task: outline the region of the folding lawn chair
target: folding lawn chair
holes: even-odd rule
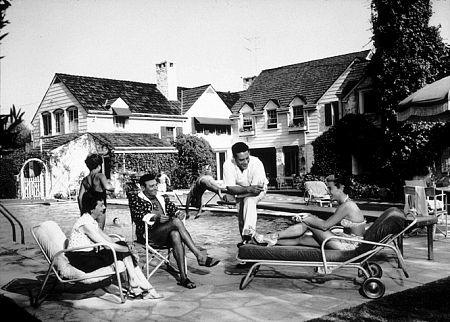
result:
[[[52,293],[58,282],[74,284],[74,283],[91,284],[96,283],[115,276],[118,284],[121,303],[126,302],[126,296],[124,296],[121,282],[120,273],[125,272],[125,266],[122,261],[118,261],[115,250],[111,248],[114,259],[114,264],[99,269],[89,273],[86,273],[72,266],[65,255],[67,252],[100,246],[110,248],[107,244],[97,243],[89,246],[72,248],[66,248],[68,243],[66,236],[57,223],[53,221],[46,221],[38,225],[31,228],[31,233],[49,265],[46,275],[38,294],[34,299],[30,293],[30,302],[33,307],[37,307],[44,301],[46,297]],[[46,285],[52,272],[56,277],[55,281],[47,295],[42,296]],[[111,236],[119,238],[116,234]]]
[[[146,244],[145,242],[146,262],[145,264],[146,268],[146,275],[148,280],[164,263],[175,271],[179,269],[170,262],[170,257],[173,251],[173,250],[170,246],[166,246],[158,245],[152,242],[150,238],[150,233],[149,228],[154,224],[150,220],[154,214],[146,214],[143,218],[145,225],[145,236]],[[150,267],[154,259],[156,264],[150,272]],[[185,259],[186,270],[187,270],[186,257]]]
[[[382,250],[390,249],[395,253],[399,266],[403,271],[405,276],[408,277],[402,255],[397,246],[396,239],[415,224],[415,219],[406,227],[406,217],[401,210],[393,207],[386,210],[367,230],[363,240],[359,239],[336,236],[327,238],[322,244],[320,248],[300,246],[279,246],[267,247],[258,245],[246,244],[239,248],[237,259],[245,263],[253,263],[247,274],[241,279],[240,290],[244,289],[253,279],[261,265],[278,266],[295,266],[321,268],[324,274],[330,274],[339,268],[356,268],[363,277],[361,291],[366,297],[374,299],[382,297],[385,292],[385,285],[381,279],[382,269],[378,263],[368,261]],[[358,247],[351,251],[345,251],[325,249],[326,244],[333,239],[347,240],[359,243]]]
[[[447,195],[442,191],[438,191],[436,188],[419,185],[412,186],[406,185],[404,186],[405,202],[405,206],[404,211],[407,212],[411,211],[417,216],[435,216],[439,219],[442,216],[446,225],[442,229],[436,224],[433,230],[433,237],[437,231],[447,237],[448,233]],[[406,181],[407,184],[411,184],[411,182]]]

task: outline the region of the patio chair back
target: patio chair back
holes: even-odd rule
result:
[[[38,225],[31,228],[31,233],[41,251],[49,265],[48,270],[37,297],[31,300],[32,305],[36,307],[40,305],[45,298],[41,296],[52,272],[53,272],[58,280],[54,282],[69,283],[77,282],[85,284],[92,284],[98,282],[115,275],[117,279],[120,293],[121,302],[124,303],[125,299],[122,293],[122,289],[120,277],[120,273],[125,271],[125,267],[122,261],[116,261],[113,265],[101,268],[89,273],[84,272],[71,265],[65,253],[71,251],[71,249],[67,249],[68,241],[66,236],[57,223],[53,221],[46,221]],[[93,246],[107,246],[103,244],[96,244]]]
[[[321,181],[306,181],[305,184],[305,188],[309,193],[311,197],[324,197],[329,196],[328,189],[325,183]]]
[[[387,239],[392,240],[398,237],[397,235],[401,233],[405,229],[406,223],[406,217],[403,211],[395,207],[392,207],[385,210],[374,222],[366,231],[364,235],[364,240],[366,241],[379,243],[382,242],[386,242]],[[374,248],[376,246],[369,244],[365,244],[361,243],[356,249],[359,254],[362,254]]]
[[[305,197],[304,197],[306,204],[313,203],[317,203],[321,206],[324,204],[330,206],[331,206],[331,199],[328,190],[327,185],[322,181],[306,181],[305,184]]]

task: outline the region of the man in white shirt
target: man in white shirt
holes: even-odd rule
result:
[[[235,195],[237,204],[238,212],[239,230],[244,244],[251,239],[254,234],[256,229],[257,215],[256,205],[266,194],[268,184],[263,163],[256,157],[250,155],[248,146],[243,142],[237,142],[232,147],[233,158],[225,161],[223,167],[223,180],[228,194]]]

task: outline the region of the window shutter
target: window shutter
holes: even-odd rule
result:
[[[333,124],[337,124],[337,123],[339,119],[339,106],[338,102],[332,102],[334,114],[334,120]]]
[[[161,126],[161,139],[163,140],[167,138],[167,128],[165,126]]]
[[[176,137],[177,137],[183,134],[182,127],[176,127]]]
[[[332,108],[331,104],[327,103],[329,104],[325,104],[325,125],[327,126],[331,126],[332,124],[332,113],[331,108]]]

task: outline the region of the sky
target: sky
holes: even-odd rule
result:
[[[59,73],[126,80],[156,84],[156,64],[167,60],[175,63],[178,86],[193,87],[210,84],[218,91],[242,91],[242,77],[257,75],[263,70],[367,49],[371,48],[370,0],[135,0],[11,0],[12,6],[6,10],[6,18],[10,23],[2,32],[9,32],[0,45],[0,55],[5,57],[0,60],[0,113],[7,113],[13,104],[25,112],[25,121],[31,121],[55,74]],[[450,0],[434,0],[431,25],[441,25],[441,35],[446,43],[450,43]]]

